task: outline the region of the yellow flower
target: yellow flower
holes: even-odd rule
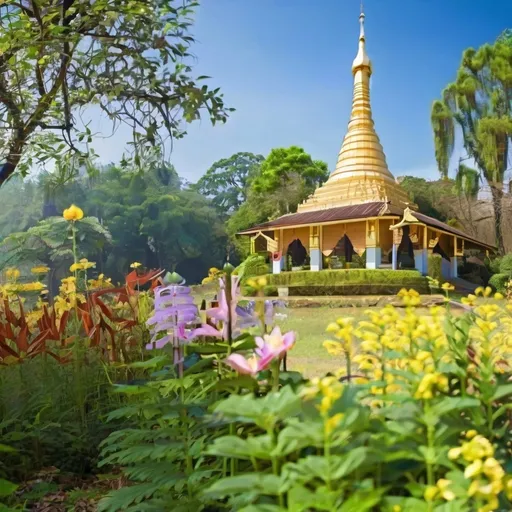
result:
[[[466,432],[465,436],[467,439],[471,439],[475,437],[478,433],[476,430],[470,430]]]
[[[139,262],[134,262],[130,264],[130,268],[135,269],[136,269],[143,265]]]
[[[465,478],[470,479],[477,475],[481,473],[483,465],[482,461],[480,459],[476,459],[473,463],[466,467],[464,474]]]
[[[63,215],[64,219],[68,220],[69,221],[76,221],[81,220],[84,216],[83,210],[73,204],[69,207],[69,208],[64,210]]]
[[[69,269],[72,273],[77,271],[82,270],[82,265],[79,263],[75,263],[71,265]]]
[[[504,295],[502,293],[498,292],[496,293],[495,293],[494,297],[496,300],[500,300],[504,299]]]
[[[446,282],[440,287],[444,290],[447,291],[451,291],[455,290],[455,286],[447,282]]]
[[[34,274],[45,274],[49,272],[50,270],[50,268],[44,265],[39,265],[41,266],[36,266],[31,269],[31,272]]]
[[[37,282],[26,283],[19,285],[19,291],[29,291],[27,292],[34,291],[38,291],[42,290],[46,287],[43,283],[39,282],[35,281]]]
[[[338,356],[343,354],[343,348],[342,344],[339,343],[331,340],[327,340],[323,342],[323,346],[327,351],[329,354],[334,356]]]
[[[466,461],[470,462],[487,457],[492,457],[494,454],[494,449],[492,445],[489,440],[484,437],[480,435],[476,435],[475,437],[468,442],[463,443],[461,450],[461,454]]]
[[[448,454],[448,458],[451,460],[455,460],[459,458],[461,456],[462,452],[462,448],[458,447],[457,448],[453,448],[449,450]]]
[[[85,270],[92,268],[93,268],[97,265],[95,264],[97,263],[88,261],[86,258],[82,258],[80,261],[81,266],[82,264],[82,269]]]
[[[13,280],[17,280],[20,277],[21,273],[17,268],[12,267],[6,269],[6,275],[7,279]]]
[[[327,435],[331,434],[334,429],[338,426],[343,418],[343,414],[342,413],[338,413],[333,416],[329,418],[325,421],[325,432]]]
[[[461,302],[466,305],[473,306],[477,305],[476,304],[477,297],[475,295],[471,294],[470,294],[466,297],[461,298]]]
[[[424,493],[424,497],[425,501],[430,502],[434,500],[437,496],[439,493],[437,486],[428,486],[425,491]]]
[[[446,501],[450,501],[454,500],[456,496],[455,495],[453,491],[449,489],[449,485],[450,486],[452,482],[450,480],[444,479],[440,479],[437,483],[437,487],[442,498],[446,500]]]

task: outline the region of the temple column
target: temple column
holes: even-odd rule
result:
[[[453,278],[457,278],[458,276],[458,259],[457,257],[459,253],[458,250],[458,241],[456,236],[454,236],[454,254],[452,258],[451,259],[451,277]]]
[[[310,254],[310,271],[318,271],[322,269],[321,227],[322,226],[310,226],[310,240],[309,244]]]
[[[277,245],[277,249],[276,253],[280,255],[280,259],[273,259],[272,264],[272,270],[273,274],[279,274],[285,267],[285,256],[283,253],[283,236],[282,229],[274,231],[274,239]]]
[[[398,257],[398,245],[394,243],[393,242],[392,249],[392,270],[397,270],[398,266],[397,255]]]
[[[377,269],[380,267],[382,260],[381,248],[379,242],[379,222],[374,220],[366,220],[366,269]]]
[[[425,225],[423,228],[423,232],[422,249],[414,251],[415,259],[415,268],[423,275],[428,275],[428,245],[427,228]]]

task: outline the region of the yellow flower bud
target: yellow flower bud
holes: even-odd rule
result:
[[[73,204],[69,207],[69,208],[64,210],[63,215],[64,219],[68,220],[69,221],[76,221],[81,220],[84,216],[83,210]]]

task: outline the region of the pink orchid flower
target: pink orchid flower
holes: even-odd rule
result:
[[[226,358],[225,363],[242,375],[250,375],[254,377],[261,371],[265,370],[268,366],[271,360],[272,359],[267,359],[259,358],[254,355],[246,359],[245,357],[240,354],[233,354]]]
[[[282,358],[286,352],[294,346],[296,339],[296,334],[292,331],[282,334],[279,326],[276,326],[269,335],[265,335],[263,337],[256,337],[255,340],[258,348],[255,351],[258,356],[265,360],[269,358],[271,360],[277,357]]]

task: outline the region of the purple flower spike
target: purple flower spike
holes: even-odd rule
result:
[[[185,329],[186,324],[193,322],[198,318],[198,310],[190,293],[190,288],[180,285],[172,284],[170,285],[157,287],[154,292],[155,296],[154,304],[155,308],[153,316],[147,321],[147,325],[151,327],[151,332],[152,336],[151,341],[146,347],[147,349],[158,348],[162,348],[165,344],[176,341],[182,343],[191,339],[192,335],[187,333]]]

